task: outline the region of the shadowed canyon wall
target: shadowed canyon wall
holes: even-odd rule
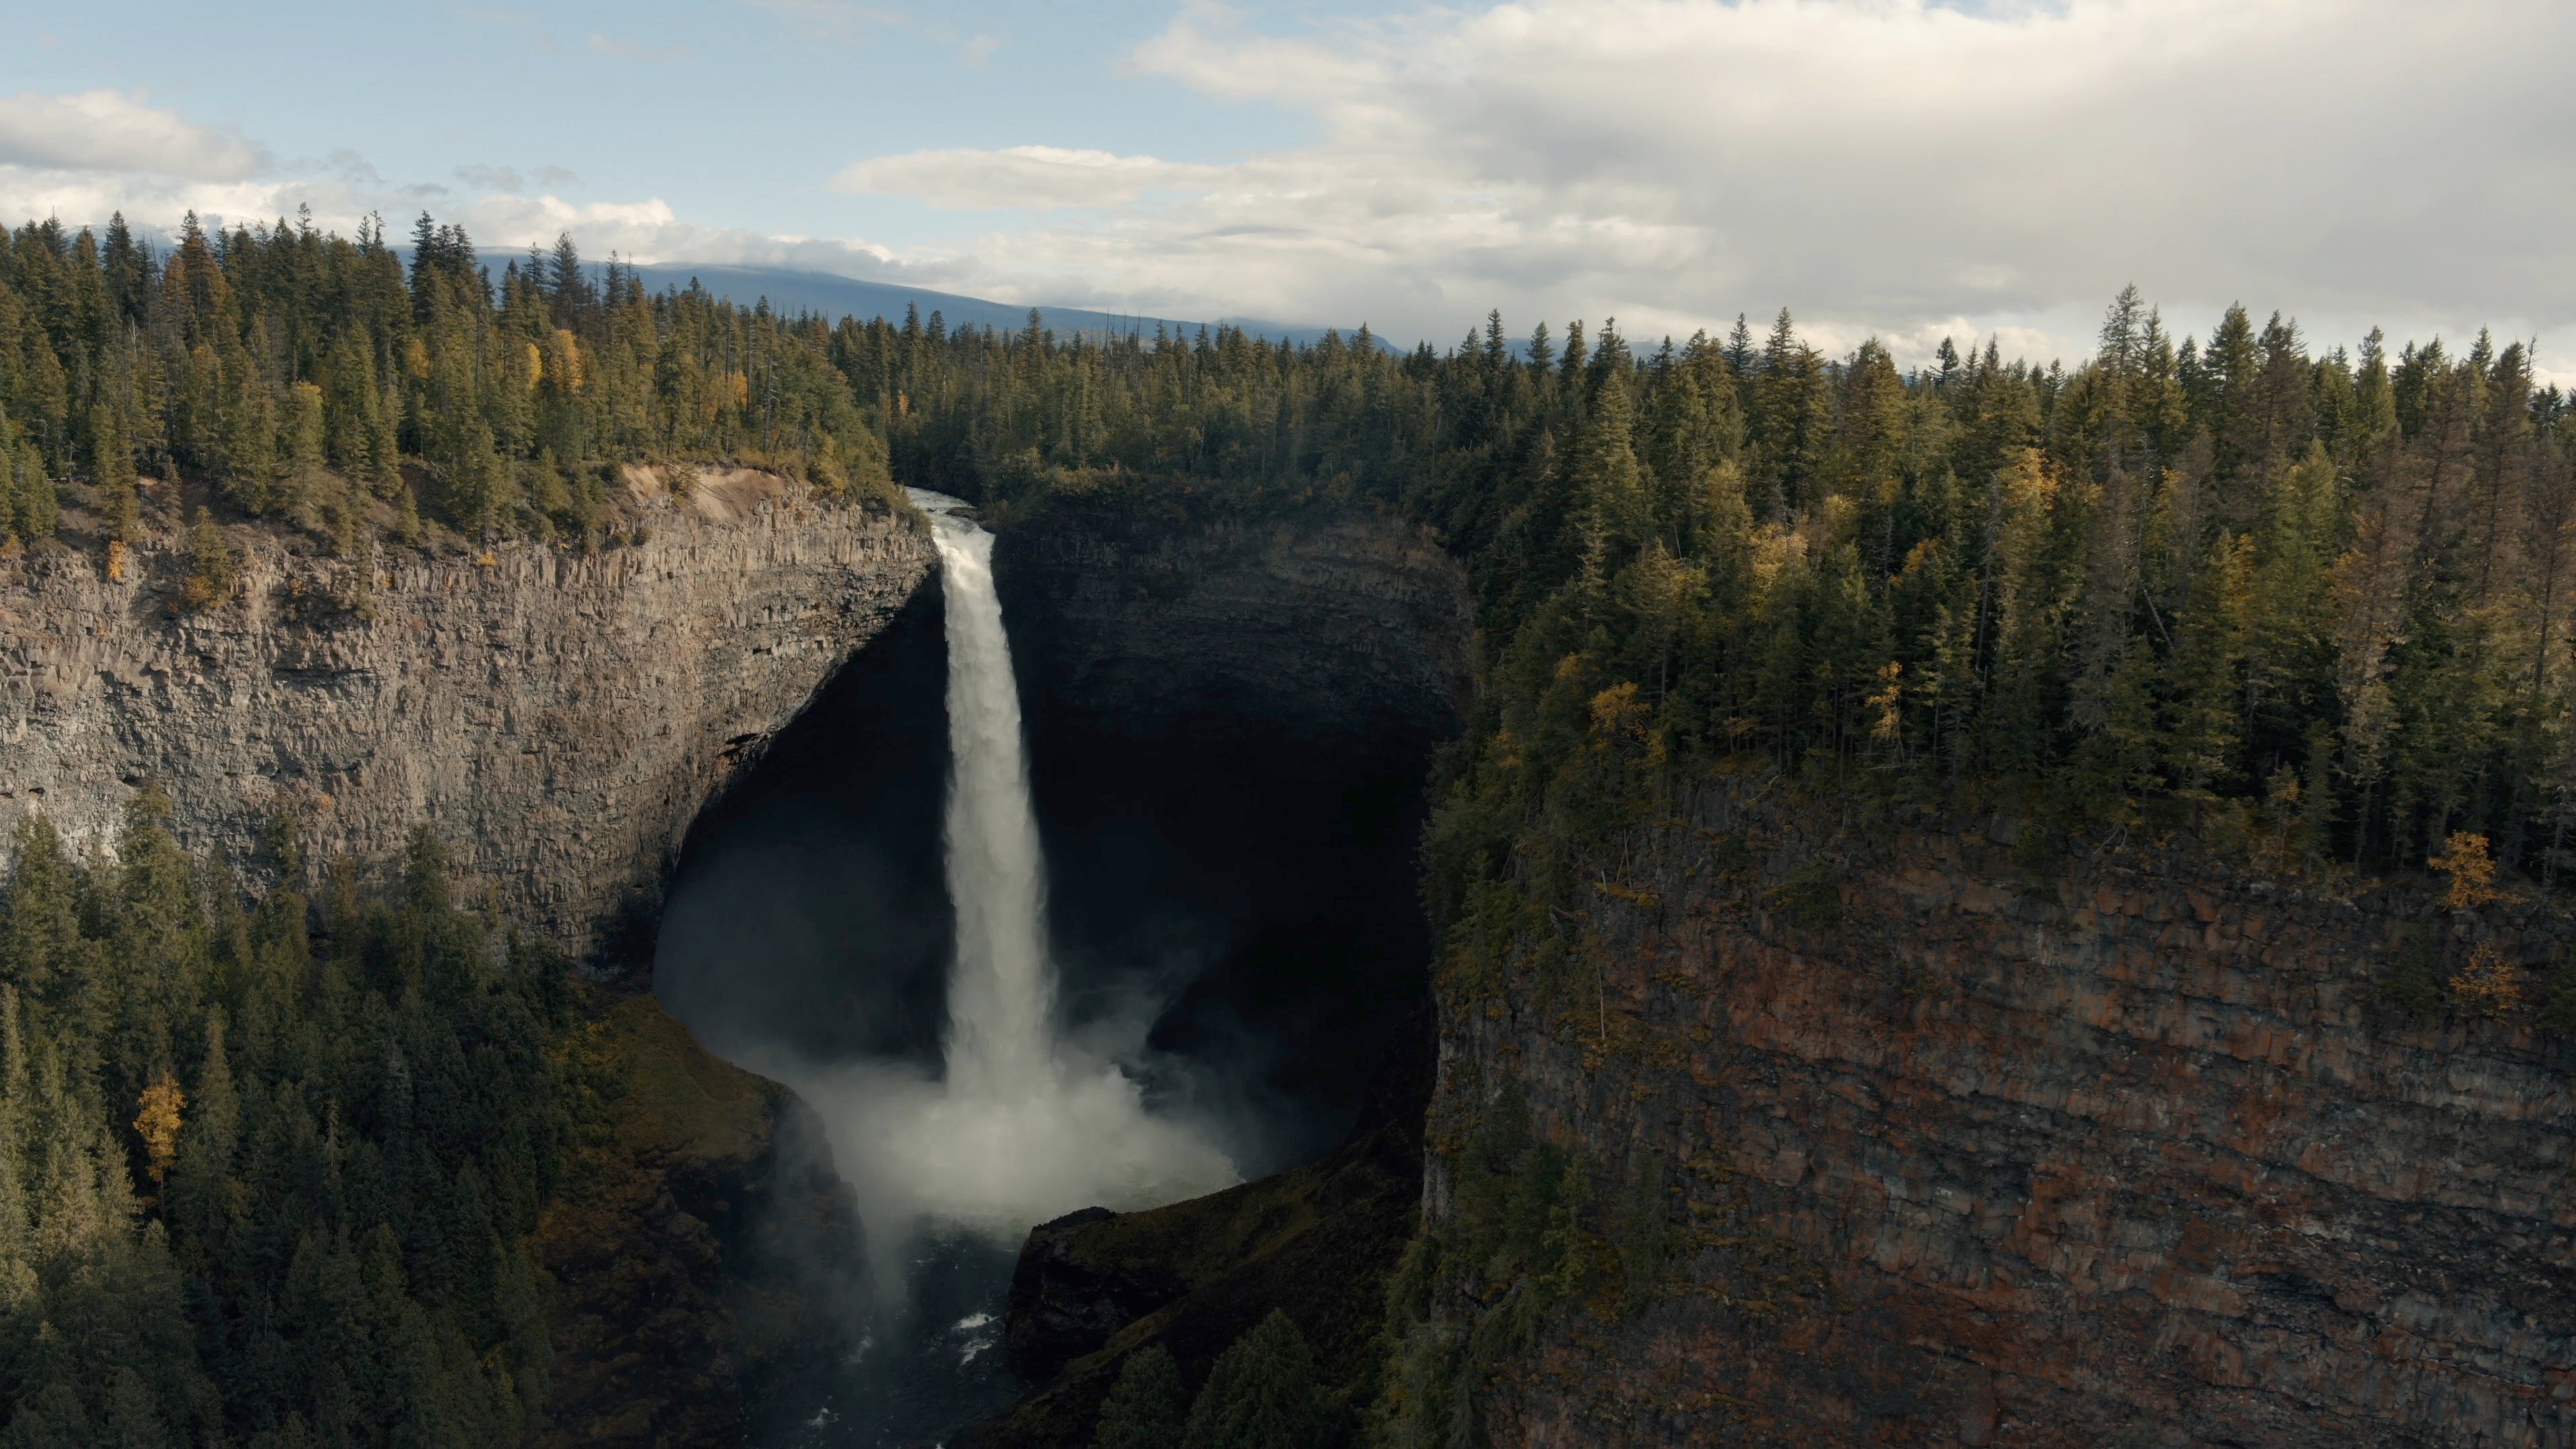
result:
[[[1065,1013],[1077,1027],[1151,1008],[1154,1045],[1179,1074],[1161,1088],[1215,1095],[1194,1105],[1227,1116],[1256,1173],[1322,1152],[1348,1129],[1376,1066],[1424,993],[1427,943],[1414,883],[1424,775],[1432,748],[1455,732],[1465,688],[1468,627],[1456,568],[1403,524],[1331,514],[1246,524],[1053,509],[1001,533],[994,562],[1024,702],[1034,800],[1047,853],[1048,909]],[[692,831],[660,940],[655,989],[706,1041],[744,1061],[781,1049],[809,1062],[902,1056],[937,1063],[951,925],[940,868],[946,670],[939,591],[922,590]]]
[[[1445,982],[1429,1201],[1435,1218],[1456,1211],[1458,1146],[1474,1106],[1517,1087],[1540,1134],[1581,1148],[1605,1178],[1659,1162],[1671,1212],[1670,1271],[1641,1305],[1566,1303],[1490,1383],[1483,1402],[1495,1442],[1559,1445],[1778,1442],[2114,1445],[2568,1444],[2576,1430],[2576,1102],[2565,1041],[2507,1021],[2405,1017],[2380,1004],[2392,969],[2461,972],[2482,946],[2528,983],[2567,943],[2563,920],[2509,900],[2450,912],[2421,881],[2337,893],[2294,884],[2188,843],[2134,844],[2078,858],[2036,848],[2013,827],[1812,796],[1747,771],[1703,783],[1677,817],[1603,852],[1586,908],[1589,947],[1551,983],[1525,971],[1497,989]]]
[[[706,479],[685,506],[656,508],[645,541],[588,554],[542,545],[381,556],[373,568],[295,555],[265,542],[248,549],[235,601],[197,614],[174,614],[169,605],[185,563],[175,549],[139,549],[112,578],[96,558],[59,551],[29,556],[0,576],[0,840],[38,809],[78,846],[110,842],[134,789],[155,782],[173,797],[181,842],[249,862],[272,815],[298,816],[309,859],[387,857],[417,822],[428,821],[514,915],[587,955],[619,913],[650,913],[685,828],[745,755],[796,713],[842,660],[875,633],[925,578],[933,555],[916,523],[880,509],[815,507],[783,479],[739,471]]]
[[[994,558],[1029,722],[1033,790],[1048,849],[1053,930],[1075,991],[1170,961],[1180,974],[1154,983],[1171,1001],[1153,1028],[1157,1048],[1230,1067],[1251,1096],[1233,1103],[1241,1166],[1264,1173],[1323,1153],[1351,1127],[1380,1062],[1419,1024],[1429,945],[1415,886],[1425,776],[1433,749],[1457,735],[1469,693],[1471,628],[1462,571],[1413,525],[1348,510],[1205,517],[1072,500],[1002,532]]]

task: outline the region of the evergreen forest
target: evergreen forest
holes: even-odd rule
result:
[[[26,544],[56,532],[67,487],[92,506],[98,531],[119,541],[138,528],[138,485],[155,478],[204,481],[228,516],[280,521],[345,551],[442,527],[471,537],[589,535],[601,527],[618,463],[720,459],[792,472],[828,496],[887,496],[883,454],[832,357],[831,331],[821,321],[735,307],[695,289],[649,296],[631,270],[586,268],[571,242],[504,263],[496,277],[461,229],[421,217],[405,257],[372,221],[351,241],[299,222],[208,231],[191,214],[164,256],[116,218],[101,237],[46,221],[0,237],[0,531]]]
[[[530,1235],[557,1174],[568,1119],[550,1046],[568,1020],[563,967],[458,905],[445,852],[426,830],[416,835],[392,889],[371,896],[343,869],[319,910],[287,887],[253,893],[220,864],[183,854],[165,827],[166,798],[147,788],[136,801],[112,862],[76,860],[39,820],[22,829],[0,917],[0,1402],[10,1406],[0,1442],[16,1449],[84,1446],[510,1443],[545,1400],[550,1356]],[[271,873],[295,874],[293,837],[280,834]]]
[[[1454,767],[1433,854],[1436,902],[1452,907],[1521,820],[1544,812],[1560,766],[1608,739],[1636,763],[1754,752],[1791,770],[1860,773],[1940,793],[2001,791],[2045,817],[2113,828],[2158,805],[2260,813],[2309,865],[2416,870],[2455,832],[2488,836],[2502,867],[2554,881],[2576,792],[2576,409],[2558,388],[2536,386],[2522,343],[2311,348],[2292,322],[2230,307],[2204,339],[2178,337],[2132,288],[2109,306],[2094,357],[2047,368],[1944,342],[1933,365],[1905,372],[1877,342],[1828,358],[1800,339],[1785,311],[1768,331],[1637,345],[1609,325],[1507,338],[1499,316],[1451,349],[1388,352],[1366,334],[1298,349],[1230,333],[1093,343],[868,325],[841,356],[885,428],[899,477],[989,500],[1001,514],[1125,492],[1206,510],[1339,500],[1421,520],[1470,565],[1485,655],[1480,724]]]

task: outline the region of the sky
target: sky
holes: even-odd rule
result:
[[[747,1],[533,4],[0,4],[0,217],[171,226],[185,210],[244,220],[311,212],[341,231],[376,212],[405,234],[420,210],[463,223],[489,255],[570,234],[590,257],[790,266],[989,297],[1182,317],[1251,316],[1452,342],[1497,307],[1511,330],[1609,316],[1643,339],[1792,311],[1802,332],[1837,352],[1875,335],[1912,362],[1950,335],[2041,360],[2087,354],[2105,302],[2134,281],[2179,332],[2205,333],[2230,301],[2296,318],[2317,346],[2476,333],[2534,339],[2545,376],[2576,378],[2576,4],[2547,0],[1571,0],[1422,5],[1371,0]]]

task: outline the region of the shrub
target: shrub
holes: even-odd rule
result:
[[[202,514],[190,534],[188,554],[189,568],[181,583],[176,603],[179,612],[197,613],[228,603],[238,582],[239,561],[219,526]]]

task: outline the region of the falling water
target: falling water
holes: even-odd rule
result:
[[[1114,1033],[1070,1041],[1059,1031],[1044,917],[1042,853],[1034,820],[1011,657],[991,568],[992,538],[956,499],[915,489],[912,500],[931,516],[942,565],[949,657],[947,697],[952,757],[944,834],[946,876],[957,920],[943,1074],[933,1079],[899,1063],[762,1063],[814,1103],[829,1128],[837,1164],[857,1193],[879,1287],[901,1285],[909,1244],[962,1229],[1014,1248],[1029,1226],[1084,1206],[1137,1209],[1212,1191],[1239,1180],[1228,1156],[1197,1126],[1149,1113],[1134,1069],[1143,1051],[1143,1015],[1121,1047],[1101,1047]]]
[[[946,697],[952,758],[943,843],[948,884],[956,915],[956,953],[951,976],[946,1063],[949,1094],[980,1101],[1027,1099],[1048,1091],[1054,1078],[1049,1028],[1054,982],[1043,951],[1041,853],[1031,804],[1015,679],[991,570],[992,536],[941,495],[915,492],[914,500],[930,512],[942,565],[949,659]]]
[[[1047,944],[1043,855],[1034,815],[1011,652],[991,567],[994,541],[959,500],[915,489],[911,499],[930,517],[940,558],[947,634],[950,765],[941,849],[955,926],[941,1070],[906,1060],[812,1061],[782,1047],[738,1046],[732,1058],[789,1084],[823,1119],[834,1165],[856,1195],[871,1279],[865,1342],[810,1419],[784,1441],[811,1447],[924,1443],[1006,1403],[1018,1392],[999,1347],[999,1321],[1016,1251],[1030,1226],[1090,1205],[1136,1210],[1210,1192],[1240,1180],[1233,1163],[1201,1126],[1149,1111],[1141,1081],[1149,1062],[1145,1031],[1164,1003],[1141,998],[1069,1035],[1057,1017],[1056,979]]]

